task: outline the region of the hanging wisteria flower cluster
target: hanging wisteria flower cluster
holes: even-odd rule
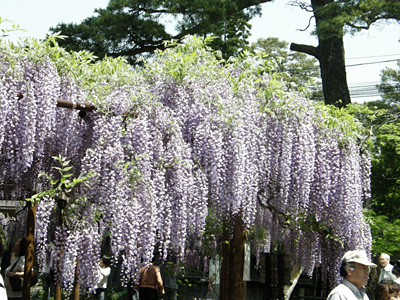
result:
[[[70,159],[75,177],[92,171],[98,175],[90,181],[89,187],[78,190],[74,197],[85,196],[85,202],[76,202],[80,220],[71,216],[70,222],[60,222],[56,211],[57,199],[43,198],[37,209],[36,239],[39,263],[43,263],[47,245],[54,242],[59,281],[68,289],[72,288],[74,268],[79,260],[79,283],[92,290],[96,281],[96,267],[99,260],[103,238],[109,235],[114,259],[121,263],[124,282],[134,279],[142,263],[151,261],[156,246],[163,259],[172,252],[179,262],[194,256],[200,262],[199,255],[192,255],[198,248],[210,212],[221,222],[239,214],[247,227],[264,233],[256,251],[270,251],[273,244],[283,244],[293,263],[303,267],[309,276],[318,265],[335,282],[338,259],[346,249],[360,248],[370,251],[371,241],[368,225],[363,221],[362,202],[369,192],[369,161],[367,153],[361,152],[356,138],[343,128],[350,125],[333,126],[327,111],[294,94],[278,93],[279,89],[252,58],[223,62],[197,38],[188,36],[183,43],[158,53],[141,68],[134,69],[122,60],[107,59],[94,63],[86,52],[69,54],[49,42],[36,42],[29,48],[12,48],[5,44],[0,45],[0,182],[14,184],[15,198],[24,198],[31,191],[40,192],[51,187],[42,179],[37,179],[40,172],[50,173],[54,164],[53,156],[62,155]],[[82,119],[75,110],[57,107],[58,98],[95,105],[96,110]]]

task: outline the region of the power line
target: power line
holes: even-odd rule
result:
[[[346,68],[351,67],[361,66],[365,65],[378,64],[380,63],[395,62],[399,60],[400,60],[400,56],[399,58],[390,60],[377,61],[361,63],[355,64],[345,65]],[[316,65],[308,67],[301,67],[301,66],[295,69],[295,70],[300,71],[314,71],[314,70],[319,68],[319,66],[317,63]]]
[[[372,62],[362,63],[350,65],[346,65],[346,67],[351,67],[365,65],[376,64],[381,63],[392,62],[400,60],[398,59],[391,59],[393,60],[378,61]]]
[[[370,83],[368,84],[356,83],[356,85],[350,86],[349,87],[350,97],[353,99],[360,98],[364,98],[381,97],[383,93],[379,91],[377,84]],[[323,95],[321,90],[320,92],[316,92],[315,91],[314,96],[319,99],[323,99]],[[388,83],[395,88],[396,84],[394,81],[393,83]]]
[[[356,82],[348,83],[349,87],[351,84],[352,86],[361,85],[374,85],[381,84],[381,82],[379,81],[368,81],[366,82]],[[390,83],[392,83],[391,81]]]
[[[393,56],[400,55],[400,54],[388,54],[386,55],[380,55],[372,56],[358,57],[346,58],[346,60],[355,59],[362,59],[369,58],[384,57]]]

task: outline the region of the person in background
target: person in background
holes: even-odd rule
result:
[[[0,275],[0,300],[7,300],[7,294],[4,282],[3,277],[4,276]],[[3,245],[1,237],[0,239],[0,257],[2,256],[3,250]]]
[[[177,273],[175,269],[170,267],[167,270],[167,267],[163,267],[165,268],[161,268],[163,283],[164,283],[164,287],[165,293],[163,299],[166,300],[177,300],[178,292],[177,274],[175,273]]]
[[[165,292],[163,282],[160,271],[159,267],[155,265],[155,258],[153,258],[152,264],[141,267],[139,277],[138,283],[139,291],[139,300],[157,300],[158,298],[163,296]]]
[[[54,263],[52,255],[52,252],[55,247],[54,243],[52,242],[51,242],[47,245],[46,250],[46,254],[43,265],[42,270],[42,277],[43,293],[42,300],[49,300],[54,297],[55,293],[55,270]]]
[[[375,297],[375,291],[376,285],[378,282],[379,277],[380,273],[380,269],[378,265],[379,265],[378,261],[380,253],[376,253],[372,258],[371,256],[371,261],[377,264],[377,268],[371,268],[367,285],[365,287],[366,292],[370,300],[376,300]]]
[[[397,262],[396,265],[393,266],[392,270],[392,274],[393,274],[395,278],[394,280],[395,282],[400,284],[400,262]]]
[[[10,243],[9,247],[3,251],[2,255],[1,264],[1,274],[3,277],[4,279],[5,275],[5,272],[6,268],[10,265],[11,253],[13,244]]]
[[[365,251],[361,250],[354,250],[352,251],[348,251],[343,255],[342,259],[342,263],[340,269],[340,275],[344,278],[342,283],[340,284],[331,291],[326,300],[368,300],[369,298],[365,292],[364,287],[368,281],[370,268],[375,268],[378,266],[371,262],[366,255]]]
[[[10,265],[6,268],[5,273],[5,286],[7,290],[8,300],[22,300],[22,291],[13,291],[11,286],[10,279],[11,277],[16,276],[23,278],[24,274],[25,260],[25,255],[27,248],[28,244],[26,238],[22,238],[15,243],[13,247],[11,252],[11,256]]]
[[[107,282],[112,269],[110,268],[111,262],[111,258],[108,256],[104,255],[100,260],[100,266],[98,272],[99,276],[99,280],[97,285],[95,295],[96,293],[96,299],[100,300],[104,300],[105,298],[105,294],[107,287]]]
[[[8,300],[7,296],[7,292],[6,290],[4,281],[2,276],[0,274],[0,300]]]
[[[208,284],[207,289],[206,299],[219,299],[220,285],[220,273],[221,263],[220,258],[217,254],[216,256],[210,259],[209,268],[209,280]]]
[[[381,282],[377,283],[375,291],[375,299],[378,300],[399,300],[400,298],[400,284],[397,283],[392,280],[382,280]]]
[[[392,273],[393,265],[390,264],[390,257],[389,255],[385,253],[381,253],[379,259],[379,264],[380,264],[382,268],[380,272],[380,276],[379,277],[378,282],[381,282],[383,280],[394,280],[396,279],[394,275]]]

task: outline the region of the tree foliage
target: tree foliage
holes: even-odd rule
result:
[[[371,233],[373,237],[372,249],[374,253],[387,253],[394,257],[400,257],[399,241],[400,243],[399,235],[400,237],[400,220],[390,220],[387,216],[383,215],[378,215],[372,210],[368,212],[368,218],[371,229]]]
[[[257,53],[269,62],[272,63],[273,71],[279,73],[279,78],[284,81],[288,90],[294,90],[298,92],[303,93],[312,99],[316,99],[316,93],[320,93],[321,88],[319,67],[315,58],[310,58],[305,54],[297,52],[289,51],[288,46],[288,42],[279,40],[278,38],[260,38],[259,40],[251,45],[250,50],[253,53]]]
[[[293,5],[298,6],[321,17],[321,22],[313,33],[323,38],[328,38],[337,35],[339,38],[342,34],[341,28],[344,28],[344,33],[355,33],[363,30],[367,30],[379,22],[398,22],[400,13],[400,5],[398,1],[388,0],[377,1],[375,0],[342,0],[334,1],[330,0],[326,1],[311,1],[311,4],[307,1],[296,0],[289,2]]]
[[[396,105],[391,105],[381,101],[371,102],[364,105],[354,104],[347,109],[358,118],[363,123],[364,129],[363,139],[369,146],[371,154],[372,167],[371,178],[371,200],[372,210],[379,215],[386,215],[389,221],[394,221],[400,217],[400,213],[398,209],[400,206],[400,196],[399,192],[400,176],[400,141],[399,137],[400,131],[400,111]]]
[[[131,63],[135,63],[138,55],[153,53],[155,49],[165,49],[164,41],[174,39],[181,40],[186,34],[196,34],[203,36],[213,34],[220,39],[214,41],[213,46],[223,52],[225,58],[237,53],[246,46],[250,27],[249,20],[256,15],[260,14],[261,9],[259,4],[271,1],[272,0],[242,0],[238,1],[226,0],[181,0],[177,1],[166,0],[162,1],[158,0],[111,0],[106,9],[95,9],[97,15],[88,18],[79,24],[67,24],[63,23],[51,28],[52,33],[59,32],[69,38],[59,44],[69,50],[89,50],[95,53],[100,58],[107,56],[114,57],[122,56],[128,59]]]
[[[379,86],[379,90],[382,94],[383,100],[388,103],[395,103],[399,104],[400,102],[400,59],[397,63],[399,69],[395,69],[387,68],[381,71],[381,83]]]
[[[397,105],[388,103],[385,101],[379,101],[375,102],[370,102],[363,105],[354,104],[346,108],[362,122],[365,129],[362,139],[368,144],[372,159],[371,176],[371,197],[366,214],[371,227],[372,241],[372,248],[374,253],[380,253],[384,252],[394,256],[400,256],[400,250],[398,246],[400,207],[400,195],[399,191],[400,181],[400,124],[399,119],[400,113]]]
[[[20,25],[12,24],[11,27],[12,28],[3,28],[3,25],[0,29],[0,39],[8,36],[10,32],[19,31],[26,31],[18,26]],[[0,25],[2,25],[5,23],[13,23],[9,20],[7,19],[2,19],[0,16]]]

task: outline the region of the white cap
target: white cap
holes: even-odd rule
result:
[[[352,250],[354,251],[349,251],[345,253],[342,259],[342,263],[344,263],[355,262],[363,265],[368,266],[372,268],[376,268],[378,266],[377,265],[371,262],[368,258],[364,250]]]

